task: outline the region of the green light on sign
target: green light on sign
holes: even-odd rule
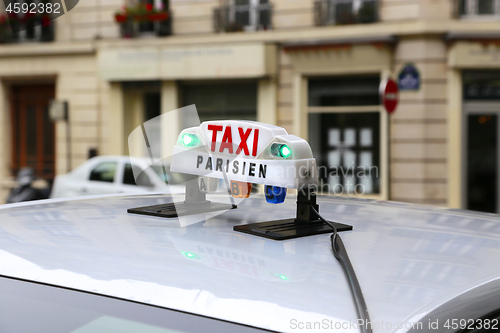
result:
[[[199,138],[194,134],[187,133],[183,134],[180,141],[186,147],[196,147],[199,143]]]
[[[194,253],[190,252],[182,252],[182,254],[188,258],[192,259],[196,258],[196,255]]]
[[[291,156],[292,152],[292,151],[287,144],[281,144],[275,143],[271,145],[271,154],[275,156],[285,158],[285,159]]]
[[[284,158],[287,158],[292,155],[290,154],[292,153],[290,148],[286,145],[282,145],[280,149],[280,156]]]

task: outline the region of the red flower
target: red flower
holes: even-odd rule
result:
[[[146,5],[146,10],[148,11],[152,11],[153,9],[153,5],[149,3],[147,4]]]
[[[115,18],[116,22],[120,23],[123,22],[127,21],[127,15],[123,14],[115,14]]]

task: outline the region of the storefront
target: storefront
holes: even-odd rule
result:
[[[284,52],[289,57],[293,73],[292,85],[294,89],[293,106],[294,134],[307,138],[310,143],[319,165],[318,172],[322,193],[341,195],[362,195],[366,197],[386,199],[388,195],[388,122],[387,113],[382,109],[379,99],[379,88],[381,80],[390,73],[392,55],[388,38],[370,43],[355,43],[336,45],[303,45],[297,44],[285,45]]]
[[[497,44],[489,41],[456,41],[451,49],[449,61],[451,85],[450,94],[450,121],[453,125],[450,129],[450,182],[452,189],[454,183],[459,184],[456,192],[450,192],[450,201],[453,206],[474,210],[495,213],[500,213],[500,165],[499,161],[500,137],[499,132],[500,124],[500,49]]]
[[[338,193],[349,194],[354,193],[379,195],[381,191],[379,174],[381,165],[381,117],[379,95],[380,75],[361,75],[359,76],[342,76],[319,78],[311,77],[308,81],[308,111],[309,141],[320,166],[319,176],[323,191],[334,194]]]
[[[112,48],[104,47],[98,51],[99,74],[101,78],[111,83],[110,100],[111,114],[116,124],[110,137],[110,149],[115,152],[128,153],[128,136],[132,130],[153,116],[175,110],[182,106],[196,105],[200,121],[219,119],[239,119],[259,121],[276,124],[276,46],[262,43],[244,44],[197,46],[161,46],[145,48]],[[164,146],[173,145],[172,138],[158,134]],[[156,105],[156,110],[149,110],[148,103]],[[169,126],[181,126],[182,120],[177,124],[169,124]]]
[[[500,124],[500,71],[463,71],[463,134],[463,150],[464,154],[462,186],[463,190],[463,207],[467,209],[495,213],[500,213],[499,193],[500,187],[499,169],[500,171],[499,160],[500,138],[499,134]]]

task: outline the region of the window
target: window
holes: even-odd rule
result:
[[[342,190],[346,193],[356,193],[376,194],[380,193],[380,181],[378,174],[380,167],[380,114],[376,112],[367,112],[365,113],[311,113],[309,117],[310,131],[323,140],[317,140],[316,149],[320,153],[315,155],[320,166],[319,171],[319,176],[322,181],[324,190],[337,193]]]
[[[500,0],[456,0],[458,15],[462,17],[469,18],[490,17],[494,17],[498,18],[500,15]]]
[[[182,86],[182,105],[188,105],[195,104],[201,121],[221,119],[230,119],[251,120],[255,121],[257,118],[257,82],[232,82],[234,83],[206,84],[186,84]]]
[[[315,24],[319,26],[341,24],[372,23],[378,20],[378,0],[344,0],[340,1],[336,0],[319,0],[314,3],[314,14]]]
[[[133,23],[130,27],[125,25],[122,29],[126,29],[121,34],[125,36],[129,34],[134,35],[138,34],[139,35],[153,36],[154,35],[165,36],[171,34],[170,20],[162,20],[158,21],[146,20],[143,19],[138,23],[135,32],[129,31],[127,29],[133,29]],[[169,11],[169,0],[137,0],[131,4],[147,7],[146,9],[150,8],[162,11]]]
[[[82,292],[6,278],[0,278],[0,300],[2,332],[29,332],[74,333],[117,332],[144,333],[152,332],[163,333],[186,333],[203,331],[208,332],[232,332],[239,333],[262,332],[262,330],[219,320],[123,300]]]
[[[139,33],[146,33],[150,32],[152,33],[155,31],[154,22],[140,22],[138,25],[138,29]],[[150,5],[153,6],[155,5],[155,1],[153,0],[139,0],[139,3],[146,6]]]
[[[169,8],[169,0],[138,0],[138,2],[142,5],[148,6],[152,6],[155,8],[163,10],[168,10]],[[156,31],[155,26],[155,22],[149,21],[147,22],[140,22],[138,25],[138,31],[139,33],[150,34],[154,34]]]
[[[268,0],[234,0],[234,5],[231,9],[231,17],[232,21],[234,21],[236,25],[242,27],[247,30],[256,30],[259,26],[264,28],[270,25],[270,9]]]
[[[320,183],[320,189],[325,193],[340,195],[384,195],[383,183],[381,181],[383,161],[382,136],[386,115],[381,110],[379,98],[379,88],[380,78],[376,76],[361,76],[326,78],[310,78],[308,85],[308,122],[309,140],[318,164],[318,175]]]
[[[488,71],[463,71],[463,96],[464,100],[473,101],[500,101],[500,71],[495,71],[492,70]]]
[[[271,20],[272,16],[272,4],[267,0],[231,0],[229,6],[221,6],[214,9],[214,27],[217,32],[226,31],[226,32],[237,31],[245,31],[266,30],[271,28],[272,24]]]
[[[378,76],[370,76],[366,77],[348,77],[336,79],[327,78],[315,79],[309,80],[309,106],[319,107],[320,106],[349,106],[376,105],[380,105],[379,92],[379,88],[380,80]]]
[[[114,180],[117,166],[117,162],[103,162],[93,169],[90,174],[89,180],[93,181],[108,182],[112,183]]]
[[[159,9],[168,10],[169,8],[169,6],[170,0],[136,0],[140,3],[146,5],[146,4],[150,4]]]
[[[126,163],[124,167],[123,184],[128,185],[137,185],[147,187],[154,187],[154,183],[150,179],[145,170],[141,170],[138,166],[132,165],[130,163]],[[148,167],[148,169],[152,170],[159,178],[167,184],[173,185],[182,184],[189,180],[189,175],[179,173],[169,172],[170,167],[168,165],[164,166],[160,164],[156,164]],[[137,180],[135,179],[134,174],[137,175]]]
[[[135,179],[133,170],[131,164],[127,163],[124,167],[123,180],[123,184],[128,185],[137,185]]]
[[[58,17],[65,14],[60,1],[40,0],[6,0],[5,3],[6,12],[9,19],[9,24],[12,30],[8,29],[1,34],[0,38],[0,42],[5,43],[34,41],[49,42],[54,40],[54,20]]]
[[[154,184],[150,180],[144,169],[143,171],[137,166],[129,164],[131,163],[126,163],[124,167],[123,180],[123,184],[128,185],[136,185],[146,187],[154,187]],[[138,175],[137,176],[137,180],[135,179],[134,174]]]

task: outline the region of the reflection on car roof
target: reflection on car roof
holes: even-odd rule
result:
[[[234,232],[234,225],[291,217],[296,209],[292,198],[277,209],[258,196],[247,199],[236,209],[191,225],[181,225],[178,220],[126,214],[127,207],[166,203],[166,196],[136,196],[35,203],[0,210],[0,274],[103,294],[280,331],[291,331],[290,320],[319,321],[325,319],[337,321],[356,321],[357,317],[350,291],[341,268],[332,254],[328,234],[307,237],[280,242]],[[397,203],[319,197],[322,215],[335,221],[353,225],[355,230],[341,234],[363,290],[373,321],[401,322],[410,318],[418,319],[448,300],[479,284],[494,281],[500,265],[500,221],[497,215],[478,214]]]

